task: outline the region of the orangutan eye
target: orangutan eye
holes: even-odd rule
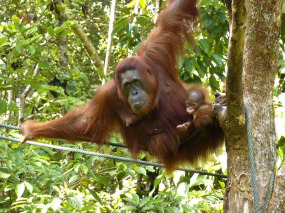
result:
[[[140,81],[139,80],[135,80],[134,83],[135,86],[140,86]]]
[[[131,86],[131,84],[129,83],[127,83],[124,85],[125,89],[129,90]]]

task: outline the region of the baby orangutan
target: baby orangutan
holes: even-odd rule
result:
[[[192,85],[191,87],[187,89],[188,91],[188,98],[186,101],[186,111],[188,114],[193,115],[193,120],[192,122],[188,121],[184,123],[177,126],[177,130],[182,133],[188,132],[187,131],[192,123],[193,123],[194,127],[197,126],[198,121],[195,120],[197,116],[197,115],[202,116],[202,120],[204,118],[208,121],[205,123],[209,123],[213,122],[213,118],[208,116],[209,114],[210,113],[204,113],[212,110],[212,107],[208,100],[208,94],[206,90],[206,89],[199,85]],[[207,115],[207,116],[203,116],[203,115]]]

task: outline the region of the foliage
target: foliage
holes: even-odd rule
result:
[[[190,174],[183,172],[176,172],[173,177],[168,177],[161,169],[155,180],[155,186],[160,188],[159,192],[155,194],[154,190],[148,194],[140,197],[136,192],[136,180],[138,173],[142,174],[145,178],[141,184],[147,184],[147,172],[153,173],[155,170],[151,167],[144,167],[134,164],[128,164],[91,156],[67,152],[57,152],[48,148],[40,148],[35,146],[25,145],[19,148],[18,144],[8,143],[1,143],[0,147],[2,151],[0,159],[0,191],[2,191],[0,205],[1,209],[5,212],[10,210],[14,211],[19,210],[23,212],[41,211],[42,212],[87,212],[91,211],[106,212],[119,212],[124,209],[130,211],[137,210],[144,212],[177,212],[195,210],[220,211],[222,207],[222,202],[224,182],[215,178]],[[81,143],[75,147],[92,151],[98,151],[108,153],[114,153],[119,156],[126,155],[126,151],[108,146],[99,149],[96,145]],[[10,132],[11,136],[15,137],[20,136],[14,132]],[[76,145],[67,145],[73,147]]]
[[[20,146],[12,142],[0,141],[0,212],[119,212],[123,211],[130,212],[221,212],[225,180],[206,176],[176,171],[172,176],[167,175],[164,170],[79,154],[64,152],[27,145]],[[106,50],[109,19],[109,12],[111,1],[76,1],[59,4],[54,0],[9,0],[1,3],[0,8],[0,122],[18,124],[19,97],[30,84],[32,88],[25,102],[25,120],[30,119],[45,121],[57,118],[70,109],[82,104],[91,98],[97,88],[101,85],[101,81],[80,40],[72,31],[75,21],[82,27],[94,45],[101,59],[104,59]],[[178,60],[181,79],[188,83],[202,82],[210,86],[214,92],[218,90],[225,78],[225,69],[229,31],[226,7],[220,0],[201,0],[200,5],[202,22],[196,35],[197,45],[193,48],[186,51],[186,58]],[[156,15],[159,9],[154,0],[126,0],[117,2],[116,11],[116,19],[113,35],[112,55],[110,59],[110,73],[108,77],[112,77],[112,70],[121,59],[135,52],[139,44],[155,26]],[[55,140],[43,141],[45,142],[121,156],[129,156],[128,150],[109,146],[100,147],[89,143],[68,144]],[[281,37],[280,71],[277,77],[280,83],[276,87],[275,93],[276,97],[284,91],[284,71],[284,28]],[[212,172],[227,172],[222,159],[217,160],[213,157],[213,162],[202,167]],[[284,144],[284,135],[280,134],[278,148],[280,155],[280,162],[283,162]],[[0,134],[20,138],[19,132],[0,129]],[[284,110],[280,110],[277,97],[276,111],[280,119],[284,119]],[[120,136],[114,135],[111,141],[122,142]],[[66,20],[64,13],[72,14],[73,20]],[[141,153],[140,158],[149,159],[147,154]],[[34,75],[37,65],[40,69],[40,74]]]
[[[207,83],[215,91],[220,91],[220,81],[225,81],[225,72],[226,58],[228,42],[228,33],[229,27],[226,7],[222,4],[217,1],[212,5],[212,1],[203,0],[205,1],[201,1],[201,5],[200,9],[201,13],[201,18],[202,22],[200,28],[199,34],[197,36],[197,46],[193,49],[195,50],[188,53],[190,57],[187,57],[184,62],[182,67],[180,69],[181,78],[186,82],[191,83]]]

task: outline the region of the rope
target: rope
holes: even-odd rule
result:
[[[268,190],[267,196],[266,198],[264,207],[263,212],[265,213],[267,212],[268,204],[269,206],[270,198],[271,198],[274,186],[274,182],[276,173],[274,171],[273,174],[271,176],[269,188],[269,192]]]
[[[251,124],[250,115],[249,115],[247,107],[244,105],[245,110],[246,122],[247,129],[248,143],[249,152],[250,162],[252,177],[253,190],[254,204],[254,208],[256,213],[260,212],[259,211],[258,199],[257,190],[257,184],[256,177],[255,166],[254,161],[255,163],[253,150],[252,143],[252,139],[251,134],[252,136],[251,129]]]
[[[31,141],[28,141],[24,143],[27,144],[34,145],[36,146],[45,147],[58,150],[74,152],[74,153],[78,153],[100,157],[121,161],[135,163],[150,166],[159,167],[163,168],[166,166],[164,164],[151,162],[140,160],[129,158],[116,156],[94,152],[77,149],[48,144]],[[218,177],[227,178],[227,176],[222,174],[216,173],[212,173],[204,171],[199,170],[195,170],[183,168],[174,168],[177,170],[194,173],[197,173],[203,175],[215,176]],[[15,142],[21,142],[21,140],[10,137],[0,136],[0,139]],[[14,129],[19,129],[19,127],[11,126],[13,125],[0,124],[0,127],[4,127]]]
[[[251,129],[251,121],[249,113],[247,108],[245,104],[244,106],[246,119],[247,130],[248,142],[249,153],[250,157],[250,162],[252,177],[253,188],[254,204],[254,208],[256,213],[260,212],[259,211],[258,199],[257,192],[257,184],[255,166],[254,161],[255,163],[254,156],[252,143],[252,139],[251,134],[252,136]],[[272,196],[273,189],[274,185],[275,173],[274,171],[273,174],[271,176],[268,193],[267,194],[263,210],[262,212],[265,213],[267,212],[267,210],[271,196]]]

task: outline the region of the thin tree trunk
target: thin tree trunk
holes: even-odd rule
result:
[[[81,41],[90,59],[92,64],[95,68],[100,76],[103,78],[105,78],[103,70],[104,70],[104,66],[98,54],[96,49],[93,45],[91,41],[85,33],[81,26],[77,23],[75,23],[72,27],[73,30],[75,34]],[[68,14],[66,13],[67,18],[68,20],[72,20],[72,17]]]
[[[57,42],[56,42],[59,49],[59,59],[60,65],[64,67],[68,66],[68,49],[67,42],[65,40],[61,39],[57,39]],[[57,9],[55,10],[58,15],[58,21],[59,19],[58,26],[61,26],[66,20],[66,19],[65,15]],[[64,3],[64,0],[57,0],[56,3],[56,4],[61,5]]]
[[[7,91],[8,97],[7,104],[9,105],[14,99],[14,90],[9,90]],[[9,109],[6,113],[5,121],[9,121],[11,118],[11,112]]]
[[[226,86],[227,102],[227,110],[225,116],[226,122],[224,121],[222,125],[226,134],[226,146],[228,157],[227,168],[228,166],[228,177],[224,203],[224,212],[244,212],[241,210],[248,208],[252,196],[249,196],[250,192],[244,189],[248,189],[244,184],[250,177],[250,170],[248,156],[247,142],[244,111],[243,104],[242,74],[243,68],[243,53],[245,33],[246,28],[245,25],[246,20],[245,1],[243,0],[233,0],[229,6],[230,28],[230,38],[228,50],[228,69]]]
[[[24,91],[19,97],[19,110],[18,123],[19,127],[24,120],[25,105],[25,101],[30,92],[32,88],[30,84],[29,84]],[[34,72],[33,76],[34,76],[38,75],[39,71],[39,64],[37,64],[35,69]]]
[[[104,68],[104,75],[106,76],[108,73],[108,69],[110,58],[111,53],[112,39],[112,34],[114,25],[115,15],[116,4],[116,0],[112,0],[112,2],[110,12],[109,33],[108,31],[108,40],[106,54]],[[102,82],[103,85],[105,83],[105,79],[103,79]]]

